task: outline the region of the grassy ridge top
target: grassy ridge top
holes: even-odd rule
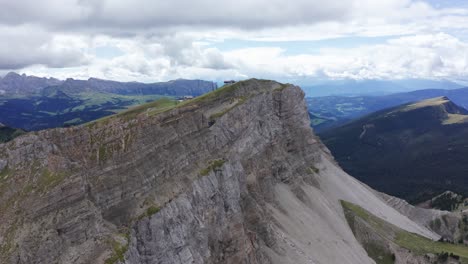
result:
[[[91,124],[114,118],[122,118],[126,120],[130,120],[143,113],[147,113],[149,115],[155,115],[166,112],[173,109],[193,105],[206,104],[208,105],[219,100],[225,100],[235,98],[240,98],[244,100],[251,95],[270,90],[282,89],[288,86],[290,84],[282,84],[274,81],[254,79],[251,79],[242,81],[232,84],[225,85],[215,90],[189,100],[181,102],[170,98],[162,98],[149,103],[144,104],[130,108],[115,115],[110,116],[88,123]]]
[[[447,97],[443,96],[442,97],[438,97],[420,101],[418,102],[412,103],[405,106],[400,110],[405,111],[409,111],[420,108],[431,106],[436,106],[444,104],[450,102],[450,101]]]

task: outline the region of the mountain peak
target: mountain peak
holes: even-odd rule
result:
[[[29,95],[37,93],[44,88],[52,85],[56,85],[62,83],[58,79],[41,77],[31,76],[24,74],[19,74],[15,72],[10,72],[0,80],[0,89],[4,91],[4,94]]]
[[[3,78],[3,79],[7,79],[20,78],[21,76],[21,75],[15,72],[8,72]]]
[[[392,112],[410,112],[422,110],[427,111],[431,108],[434,113],[438,112],[444,119],[448,117],[448,115],[454,114],[459,115],[468,115],[468,111],[452,102],[448,97],[444,96],[439,96],[441,97],[436,97],[412,103],[398,107]]]

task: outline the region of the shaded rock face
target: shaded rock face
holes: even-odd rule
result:
[[[413,222],[389,206],[369,188],[348,176],[336,166],[325,147],[320,143],[311,130],[303,92],[297,87],[269,81],[251,80],[232,85],[163,113],[156,113],[149,109],[137,115],[121,115],[83,126],[30,133],[0,146],[0,159],[3,165],[0,178],[0,263],[199,263],[373,263],[350,231],[338,199],[349,200],[409,231],[436,239],[437,235]]]

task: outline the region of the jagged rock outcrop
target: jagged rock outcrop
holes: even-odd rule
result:
[[[437,242],[429,240],[412,233],[406,231],[381,218],[376,217],[372,214],[358,205],[343,201],[342,203],[348,223],[356,238],[366,250],[370,257],[378,263],[413,264],[424,264],[429,263],[433,264],[462,263],[466,260],[466,247],[462,245],[458,245],[451,243]]]
[[[443,239],[448,241],[466,243],[467,231],[464,225],[468,224],[466,213],[462,212],[453,212],[422,208],[414,206],[404,200],[379,192],[378,195],[382,197],[384,201],[393,207],[398,211],[420,225],[432,230],[443,237]]]
[[[30,133],[0,146],[0,164],[5,164],[0,174],[0,263],[151,263],[374,263],[352,233],[345,218],[340,200],[350,201],[403,229],[433,239],[440,238],[435,233],[409,219],[390,206],[371,189],[343,172],[311,130],[303,93],[299,87],[269,81],[247,80],[227,87],[164,111],[150,107],[137,109],[83,126]]]

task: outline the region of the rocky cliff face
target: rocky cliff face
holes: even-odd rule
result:
[[[352,202],[405,230],[436,240],[438,235],[411,220],[390,206],[372,190],[343,172],[311,130],[303,92],[297,87],[269,81],[250,80],[235,84],[167,110],[140,108],[84,126],[30,133],[0,146],[0,263],[374,263],[355,238],[346,221],[340,200]]]

